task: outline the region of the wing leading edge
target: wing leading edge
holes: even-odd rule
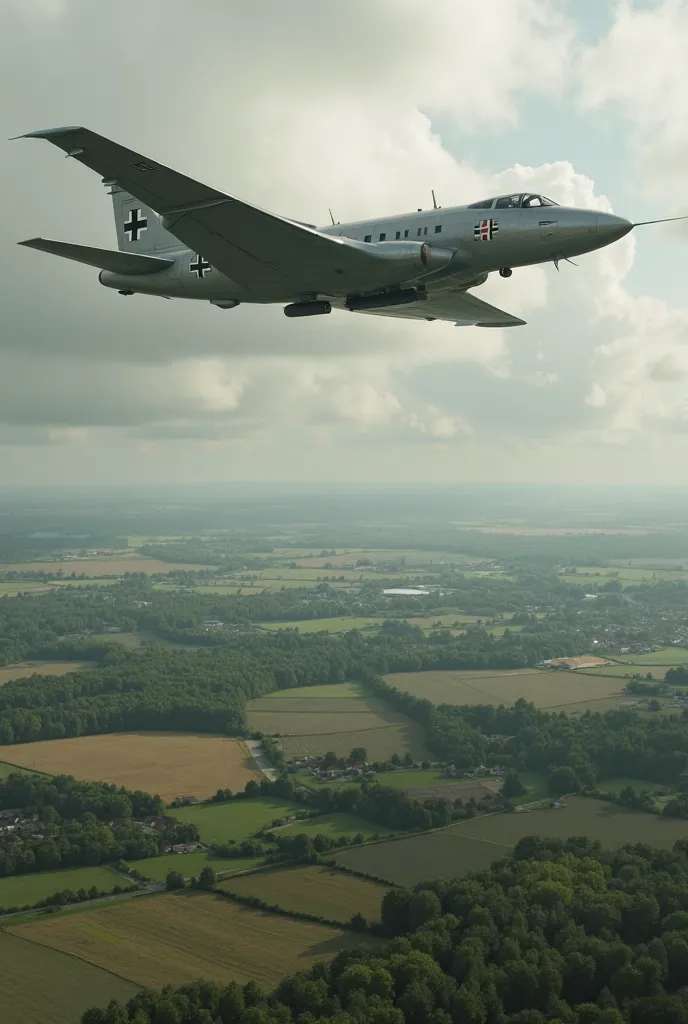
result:
[[[360,311],[368,314],[420,320],[433,319],[453,322],[457,326],[502,327],[525,325],[526,321],[501,310],[487,303],[468,292],[455,290],[445,290],[429,293],[427,300],[403,305]]]

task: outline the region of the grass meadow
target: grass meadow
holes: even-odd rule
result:
[[[130,867],[156,882],[164,882],[169,871],[177,871],[186,879],[199,876],[205,865],[213,868],[217,875],[242,871],[255,867],[260,862],[260,858],[219,858],[206,851],[201,851],[187,854],[166,854],[151,858],[128,862]]]
[[[82,913],[43,919],[14,927],[13,934],[108,969],[139,985],[156,988],[169,984],[182,985],[200,977],[220,983],[254,981],[269,991],[287,974],[308,969],[316,962],[327,959],[361,940],[352,933],[314,923],[296,920],[234,904],[218,895],[185,892],[146,896],[102,909],[95,907]]]
[[[288,911],[300,911],[335,921],[348,922],[354,913],[359,912],[370,921],[379,921],[381,902],[387,888],[376,883],[354,877],[332,868],[315,866],[289,868],[276,871],[256,873],[226,880],[218,888],[245,896],[258,897],[270,905],[280,906]]]
[[[20,907],[33,904],[57,892],[68,889],[76,892],[82,888],[87,890],[94,886],[109,893],[116,884],[126,885],[127,881],[121,874],[106,867],[79,867],[68,868],[50,872],[41,872],[0,878],[0,907]]]
[[[126,1001],[136,994],[138,986],[102,968],[80,959],[4,932],[0,932],[0,1009],[2,1024],[75,1024],[86,1010],[95,1005],[104,1007],[112,1000]]]
[[[437,877],[448,879],[483,869],[494,861],[508,856],[519,839],[529,835],[538,835],[563,839],[584,835],[613,849],[627,843],[647,843],[658,848],[671,848],[678,839],[688,839],[688,821],[664,818],[592,799],[573,797],[560,809],[545,808],[508,814],[500,813],[482,816],[435,832],[345,850],[335,855],[338,864],[363,871],[397,884],[409,885],[421,880]]]
[[[227,842],[233,839],[239,843],[253,835],[259,828],[270,825],[273,820],[286,817],[303,809],[303,805],[271,797],[258,797],[254,799],[242,799],[225,803],[191,806],[173,809],[170,813],[178,820],[195,824],[198,828],[202,842],[210,844]]]

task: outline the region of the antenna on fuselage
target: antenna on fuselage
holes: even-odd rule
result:
[[[332,225],[335,225],[335,221],[331,209],[329,209],[329,212],[331,220]]]
[[[431,191],[433,202],[433,208],[436,210],[441,208],[437,203],[434,189],[431,190]]]

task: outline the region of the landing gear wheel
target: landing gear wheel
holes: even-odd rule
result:
[[[511,268],[507,267],[502,267],[499,271],[500,276],[503,278],[507,278],[511,277],[513,272]]]

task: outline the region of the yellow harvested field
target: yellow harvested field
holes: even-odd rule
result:
[[[560,671],[536,671],[527,669],[514,671],[434,671],[392,674],[385,677],[386,682],[398,689],[437,704],[444,703],[458,705],[498,704],[511,705],[521,697],[543,709],[579,709],[583,704],[592,708],[599,702],[609,702],[610,698],[622,699],[625,680],[619,678]]]
[[[0,668],[0,686],[17,679],[23,678],[35,675],[51,675],[58,676],[77,671],[89,667],[88,663],[76,661],[72,662],[66,661],[55,662],[43,661],[24,662]]]
[[[78,559],[66,561],[52,561],[30,562],[2,565],[3,572],[43,572],[53,574],[62,573],[67,577],[74,573],[78,576],[84,575],[91,577],[121,575],[125,573],[168,573],[174,570],[186,570],[190,571],[208,569],[208,565],[176,563],[165,562],[155,559],[133,555],[122,557],[118,556],[111,559]]]
[[[108,782],[157,794],[168,803],[180,796],[194,796],[202,800],[215,793],[218,788],[242,789],[249,780],[262,778],[244,742],[225,736],[156,732],[131,733],[97,735],[13,745],[0,746],[0,761],[50,774],[69,774],[81,779]]]
[[[353,914],[358,912],[371,921],[379,921],[382,900],[389,887],[326,867],[308,866],[268,872],[258,872],[235,877],[219,883],[218,888],[245,896],[258,897],[269,905],[279,906],[289,911],[299,911],[335,921],[349,922]]]
[[[142,986],[157,988],[168,984],[183,985],[201,977],[219,983],[255,981],[267,990],[272,989],[285,975],[309,969],[315,962],[331,958],[340,951],[360,941],[356,936],[332,927],[296,920],[238,905],[220,896],[188,892],[144,897],[104,908],[95,908],[79,913],[39,920],[10,929],[14,934],[105,968]]]

